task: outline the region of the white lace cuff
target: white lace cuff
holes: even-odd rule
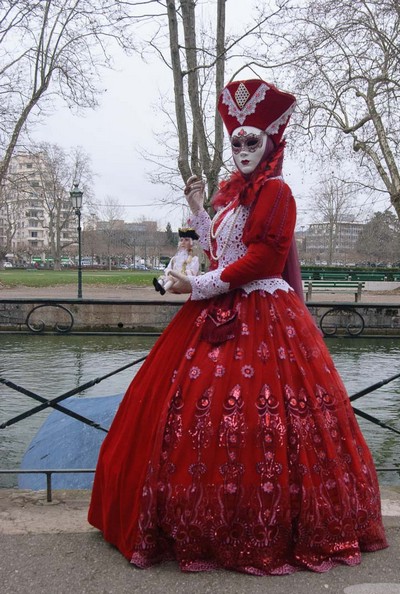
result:
[[[189,225],[195,229],[199,237],[199,243],[201,247],[205,250],[209,250],[208,239],[208,235],[211,222],[210,217],[208,213],[205,209],[201,209],[196,215],[192,214],[188,221]]]
[[[222,281],[220,277],[223,269],[218,269],[216,270],[207,272],[204,275],[188,278],[192,287],[192,292],[191,296],[192,300],[200,300],[210,298],[228,292],[230,287],[229,283]]]

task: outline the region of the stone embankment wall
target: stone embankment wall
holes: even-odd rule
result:
[[[42,331],[50,331],[54,330],[60,332],[156,332],[162,331],[179,310],[182,304],[178,302],[168,303],[110,301],[102,300],[31,300],[27,301],[14,299],[9,301],[0,300],[0,331]]]
[[[107,332],[112,333],[161,332],[180,309],[183,302],[169,302],[90,300],[67,299],[63,301],[59,300],[31,299],[2,299],[0,303],[0,331],[33,332]],[[370,335],[387,335],[400,336],[400,297],[399,302],[390,304],[372,303],[311,302],[307,305],[317,324],[322,326],[326,334],[339,335],[357,334]]]
[[[312,302],[307,304],[308,309],[319,327],[323,329],[325,334],[329,335],[358,336],[356,335],[371,336],[400,336],[400,300],[398,304],[354,304],[334,302]]]

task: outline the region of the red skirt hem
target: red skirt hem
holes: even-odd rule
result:
[[[305,568],[322,573],[338,563],[352,565],[359,563],[361,550],[372,551],[387,547],[381,516],[379,488],[372,457],[358,426],[345,389],[320,334],[308,312],[294,293],[277,290],[273,295],[258,290],[248,295],[237,289],[225,300],[187,301],[156,344],[127,391],[99,454],[88,521],[103,532],[103,536],[139,567],[146,567],[166,559],[175,558],[184,572],[222,568],[260,575],[287,573]],[[210,333],[206,323],[210,316],[225,319],[231,322],[227,332]]]

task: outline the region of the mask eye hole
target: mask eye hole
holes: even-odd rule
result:
[[[241,146],[241,142],[238,140],[232,140],[231,145],[234,148],[239,149]]]
[[[246,144],[247,144],[248,147],[253,147],[257,145],[259,140],[258,138],[250,138],[252,139],[248,139]]]

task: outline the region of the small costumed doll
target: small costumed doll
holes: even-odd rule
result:
[[[164,273],[161,277],[153,279],[153,284],[156,291],[163,295],[171,288],[174,282],[168,273],[172,270],[187,276],[197,276],[199,272],[199,258],[193,254],[193,241],[199,238],[194,229],[190,228],[180,228],[178,232],[180,238],[177,252],[172,258],[165,269]]]

